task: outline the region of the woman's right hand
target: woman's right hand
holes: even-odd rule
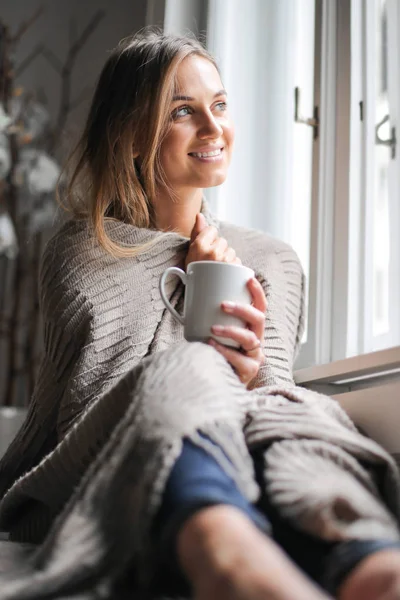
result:
[[[185,271],[189,263],[205,260],[225,262],[235,264],[242,264],[240,258],[237,257],[234,249],[229,246],[227,240],[218,236],[218,230],[213,226],[208,225],[203,214],[198,212],[191,234],[189,249],[185,261]]]

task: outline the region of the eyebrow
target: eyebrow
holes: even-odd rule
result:
[[[192,97],[184,95],[174,95],[172,100],[174,101],[172,102],[179,101],[193,101],[196,99]],[[214,94],[214,98],[219,97],[217,96],[227,95],[227,92],[223,89],[220,90]]]

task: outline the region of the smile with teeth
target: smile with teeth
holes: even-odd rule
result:
[[[208,152],[190,153],[191,156],[198,158],[203,158],[214,157],[218,156],[222,154],[222,148],[220,148],[213,151]]]

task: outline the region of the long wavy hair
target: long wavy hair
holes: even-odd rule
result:
[[[194,38],[164,34],[153,29],[145,29],[140,32],[122,40],[111,53],[100,75],[81,139],[68,160],[67,166],[75,165],[60,203],[73,212],[74,218],[86,218],[91,222],[97,239],[106,250],[116,256],[133,256],[143,248],[121,246],[108,236],[105,225],[106,219],[116,219],[139,227],[154,228],[153,200],[160,186],[167,186],[159,159],[160,146],[171,124],[170,107],[174,93],[176,74],[179,65],[187,56],[195,54],[208,59],[218,69],[214,59],[199,41]],[[140,154],[140,162],[136,159]]]

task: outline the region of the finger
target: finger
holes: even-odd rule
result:
[[[252,296],[253,300],[253,306],[259,310],[263,313],[265,313],[267,308],[267,302],[264,290],[259,281],[254,277],[247,282],[247,286]]]
[[[262,352],[260,348],[260,341],[253,331],[243,328],[235,326],[228,326],[214,325],[211,329],[213,334],[217,335],[219,337],[225,337],[233,340],[239,343],[240,347],[246,352],[252,352],[254,356],[262,355]]]
[[[220,261],[224,261],[225,259],[225,254],[228,247],[228,243],[226,239],[222,238],[217,238],[213,244],[211,248],[214,254],[215,260]]]
[[[198,213],[195,219],[195,223],[191,232],[190,241],[191,244],[201,232],[202,231],[207,227],[207,222],[203,214],[202,213]]]
[[[209,344],[213,346],[231,365],[236,371],[240,380],[246,384],[252,380],[257,374],[260,366],[259,362],[250,357],[245,356],[237,350],[225,346],[210,338]]]
[[[227,313],[239,318],[246,322],[248,326],[255,334],[258,339],[262,340],[264,335],[265,317],[265,313],[260,311],[259,309],[254,306],[226,301],[221,303],[221,307],[225,313]]]
[[[229,246],[225,252],[224,257],[224,259],[223,257],[224,262],[236,264],[236,253],[234,249],[230,247]]]
[[[193,244],[198,246],[202,248],[206,248],[208,252],[210,248],[215,241],[218,237],[218,231],[216,227],[207,225],[197,236],[194,241]]]

